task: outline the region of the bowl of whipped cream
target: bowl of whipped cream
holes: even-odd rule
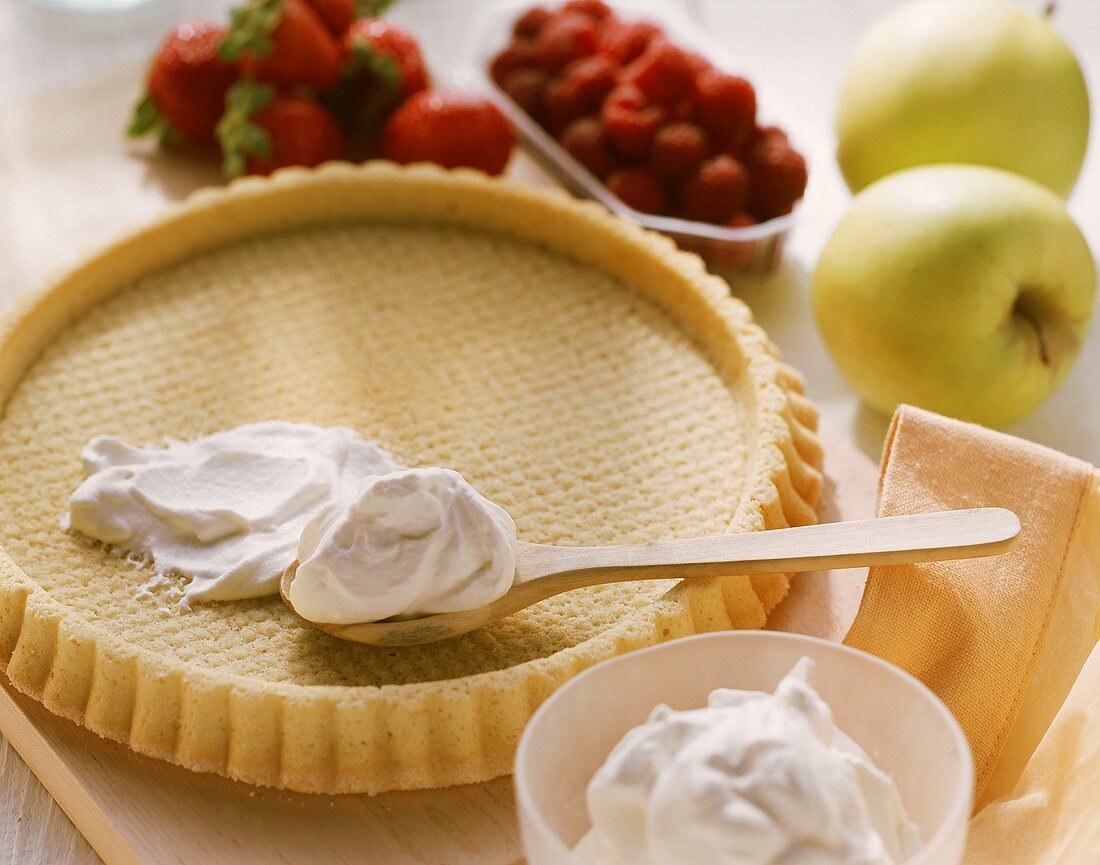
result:
[[[973,795],[973,764],[966,738],[950,711],[920,682],[892,665],[858,650],[810,637],[767,631],[735,631],[694,636],[668,642],[602,663],[567,682],[540,707],[523,733],[515,761],[515,785],[524,847],[529,865],[900,865],[957,865],[962,859]]]

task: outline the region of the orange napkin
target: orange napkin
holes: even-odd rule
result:
[[[880,516],[964,507],[995,506],[1010,508],[1020,516],[1023,530],[1015,547],[1002,556],[966,561],[872,568],[861,608],[845,642],[891,661],[921,679],[949,705],[968,736],[975,760],[977,787],[966,865],[1100,864],[1100,585],[1100,473],[1092,466],[1030,442],[903,405],[895,415],[887,438],[880,483]]]

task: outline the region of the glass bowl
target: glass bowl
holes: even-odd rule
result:
[[[604,662],[568,681],[543,704],[528,724],[519,743],[515,764],[515,784],[522,837],[528,865],[584,865],[570,850],[590,828],[584,796],[589,779],[625,733],[645,720],[653,706],[663,702],[679,710],[703,706],[711,690],[722,687],[771,691],[803,655],[815,662],[810,682],[831,707],[837,726],[855,740],[897,784],[910,818],[918,825],[924,846],[905,865],[958,865],[962,859],[973,795],[973,766],[967,740],[953,715],[929,689],[905,672],[873,656],[842,645],[800,635],[763,631],[730,631],[675,640]]]
[[[493,57],[508,43],[512,24],[523,10],[535,4],[530,0],[503,0],[482,4],[470,28],[475,36],[465,55],[470,61],[455,77],[465,87],[476,88],[492,98],[511,121],[523,146],[561,185],[579,197],[595,199],[616,214],[673,238],[681,247],[700,255],[712,269],[723,271],[738,270],[763,274],[777,267],[785,240],[793,226],[799,206],[792,213],[744,228],[733,228],[679,218],[640,213],[622,202],[489,78],[488,67]],[[736,74],[749,74],[739,70],[726,50],[673,4],[617,0],[612,7],[627,20],[648,20],[660,26],[676,44],[702,54],[718,68]],[[785,120],[777,120],[801,154],[808,156]],[[772,97],[758,88],[759,101],[766,111],[774,105]],[[765,113],[763,120],[766,126],[770,116]]]

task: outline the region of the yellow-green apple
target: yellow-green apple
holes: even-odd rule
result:
[[[1085,80],[1075,56],[1047,21],[1003,0],[973,0],[951,3],[923,0],[894,9],[871,28],[853,55],[843,81],[836,118],[837,157],[848,186],[855,192],[882,177],[904,168],[931,163],[976,163],[1002,168],[1030,177],[1066,197],[1080,173],[1088,140],[1089,102]]]
[[[902,401],[989,426],[1004,426],[1028,413],[1059,385],[1072,365],[1087,328],[1095,295],[1096,273],[1088,245],[1059,197],[1035,182],[1001,170],[971,165],[934,165],[905,170],[877,182],[859,194],[826,245],[813,274],[813,303],[818,326],[833,360],[855,389],[868,403],[888,414]]]

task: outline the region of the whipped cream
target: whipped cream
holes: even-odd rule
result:
[[[364,479],[353,494],[324,507],[304,528],[298,550],[299,565],[289,593],[295,611],[315,622],[342,624],[465,610],[483,606],[503,595],[513,584],[517,551],[515,523],[506,511],[482,496],[456,472],[440,468],[416,468]]]
[[[907,817],[896,786],[855,743],[835,726],[828,706],[806,681],[812,661],[803,657],[773,693],[719,689],[711,694],[706,708],[680,712],[660,704],[645,723],[627,733],[593,777],[586,793],[593,828],[576,849],[588,862],[611,865],[899,865],[918,850],[920,836]]]
[[[244,599],[277,593],[281,573],[294,559],[302,529],[327,503],[355,491],[363,477],[390,473],[402,467],[387,454],[346,426],[329,427],[272,420],[242,426],[189,441],[168,440],[166,447],[136,447],[114,436],[98,436],[83,449],[85,479],[70,498],[70,527],[139,559],[151,560],[160,575],[176,572],[190,578],[181,603],[185,608],[191,601]]]

